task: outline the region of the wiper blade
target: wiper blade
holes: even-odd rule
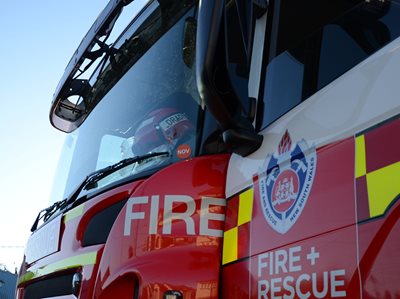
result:
[[[44,223],[45,222],[58,210],[62,209],[66,204],[67,199],[66,199],[59,201],[54,203],[54,204],[49,207],[44,209],[39,212],[37,217],[34,223],[31,228],[31,232],[34,232],[37,228],[40,220],[43,218]]]
[[[134,163],[140,162],[154,157],[161,156],[170,156],[170,152],[152,152],[147,154],[139,156],[124,159],[114,164],[99,170],[95,172],[90,175],[82,182],[80,191],[81,189],[89,190],[95,187],[95,183],[113,173],[125,167]]]
[[[69,208],[76,200],[83,189],[89,190],[95,187],[95,183],[113,173],[125,167],[134,163],[140,162],[154,157],[161,156],[170,156],[170,152],[152,152],[147,154],[139,156],[129,158],[122,160],[117,163],[96,171],[87,176],[77,188],[72,192],[70,196],[63,200],[59,201],[55,203],[49,207],[40,211],[30,231],[33,232],[37,229],[39,222],[42,218],[45,223],[51,216],[58,211],[65,210]]]

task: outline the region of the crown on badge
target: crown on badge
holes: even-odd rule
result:
[[[288,130],[287,129],[283,136],[280,142],[278,147],[278,151],[279,155],[282,155],[284,153],[289,151],[291,147],[292,143],[291,138],[288,132]]]

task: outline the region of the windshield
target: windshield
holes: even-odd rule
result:
[[[67,135],[55,178],[51,200],[53,202],[67,197],[90,173],[131,157],[156,152],[168,152],[170,155],[160,155],[127,166],[109,175],[97,183],[95,190],[127,178],[146,176],[167,165],[196,155],[201,116],[203,112],[196,86],[194,64],[186,57],[193,54],[187,51],[188,22],[193,23],[195,11],[191,1],[176,1],[172,6],[164,7],[154,0],[114,45],[116,53],[105,66],[99,66],[90,81],[92,87],[91,100],[96,105],[79,128]]]

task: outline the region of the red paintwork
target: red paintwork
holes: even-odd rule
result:
[[[339,270],[337,279],[345,282],[345,287],[339,286],[335,288],[339,295],[345,290],[348,298],[357,298],[359,294],[359,284],[357,264],[357,245],[355,219],[354,180],[354,140],[353,138],[317,150],[317,163],[315,177],[306,206],[296,223],[286,234],[280,234],[273,230],[266,221],[263,214],[258,193],[258,181],[255,182],[254,189],[253,217],[251,222],[249,258],[239,261],[242,266],[237,266],[235,262],[223,268],[223,281],[236,280],[231,276],[238,276],[245,281],[249,281],[248,288],[241,298],[249,298],[248,293],[253,298],[259,298],[257,293],[259,281],[266,280],[275,290],[268,292],[268,297],[260,298],[281,298],[286,295],[290,298],[297,298],[291,290],[291,286],[295,288],[295,283],[301,274],[317,276],[317,290],[324,291],[322,282],[325,274],[329,278],[329,271]],[[292,264],[294,271],[289,270],[289,260],[283,266],[270,270],[269,265],[259,273],[259,259],[264,253],[263,263],[266,254],[280,255],[280,259],[284,259],[283,255],[289,255],[290,249],[295,252]],[[305,293],[305,297],[313,298],[311,281],[306,278],[301,281],[299,291]],[[313,266],[307,258],[313,247],[320,254]],[[223,298],[232,298],[231,289],[223,287]],[[322,298],[330,298],[331,288],[326,288],[327,294]],[[283,281],[286,277],[289,287],[283,287]],[[250,266],[250,277],[246,268]]]
[[[87,252],[98,251],[97,262],[94,266],[81,266],[83,280],[79,298],[133,298],[134,288],[139,282],[141,298],[162,298],[164,291],[175,288],[181,291],[186,298],[218,298],[220,260],[222,237],[199,236],[200,228],[200,207],[203,196],[217,198],[220,203],[209,207],[209,213],[225,215],[225,181],[229,155],[216,155],[209,157],[203,157],[181,162],[168,167],[144,181],[134,182],[107,192],[86,202],[83,215],[69,221],[62,227],[60,251],[29,265],[24,265],[21,275],[55,262]],[[132,235],[123,236],[126,206],[122,211],[115,224],[105,245],[96,245],[82,248],[80,243],[86,226],[93,215],[118,201],[128,198],[142,195],[160,195],[159,225],[162,225],[164,195],[183,195],[192,197],[196,203],[196,211],[194,217],[195,235],[187,235],[185,224],[178,220],[172,220],[172,234],[163,234],[161,226],[156,234],[149,234],[149,222],[142,220],[132,225]],[[208,220],[210,229],[223,229],[223,220]],[[172,212],[185,212],[186,206],[174,206]],[[19,285],[18,298],[23,299],[24,284]],[[149,206],[143,205],[142,210],[149,216]],[[61,271],[48,276],[59,275]]]
[[[368,196],[367,185],[366,176],[362,176],[362,177],[356,179],[356,190],[357,212],[357,218],[358,222],[369,219],[370,217],[370,213],[368,200]]]
[[[258,182],[255,178],[253,211],[250,234],[246,241],[250,243],[250,249],[245,257],[238,252],[238,260],[224,266],[222,272],[222,298],[229,298],[400,298],[400,286],[397,281],[400,276],[400,243],[399,239],[400,231],[400,204],[395,197],[392,204],[384,215],[370,220],[368,202],[367,182],[365,177],[355,178],[355,145],[354,138],[349,138],[344,141],[321,148],[317,152],[317,168],[310,196],[300,217],[292,228],[285,234],[276,233],[267,223],[261,209],[260,198],[256,193]],[[367,156],[366,158],[367,172],[375,170],[400,160],[400,141],[394,137],[400,135],[400,120],[396,120],[369,130],[365,134]],[[227,215],[225,231],[235,226],[238,196],[234,196],[227,202]],[[311,257],[312,248],[320,254],[313,265]],[[288,257],[290,250],[295,251],[290,270]],[[275,257],[271,271],[270,256]],[[335,283],[330,281],[332,270]],[[278,259],[279,267],[275,266]],[[241,245],[239,240],[238,251]]]
[[[62,260],[66,258],[90,252],[97,251],[97,260],[100,260],[104,249],[104,245],[95,245],[88,247],[82,247],[81,242],[84,230],[90,219],[93,215],[121,200],[125,200],[138,185],[142,182],[138,181],[112,190],[104,193],[86,202],[83,216],[72,219],[65,224],[63,223],[61,228],[60,243],[60,250],[56,253],[51,255],[31,264],[23,263],[21,268],[20,277],[29,271],[34,271],[42,267]],[[98,267],[98,264],[81,267],[83,277],[80,298],[91,298],[93,294],[93,289]],[[20,284],[18,287],[18,299],[22,299],[24,290],[26,284]],[[45,279],[62,273],[58,272],[38,279]],[[71,269],[65,272],[74,272],[77,270]],[[34,282],[29,280],[28,284]]]
[[[363,289],[363,298],[400,298],[400,287],[399,283],[400,271],[400,260],[399,256],[400,248],[400,224],[399,220],[400,216],[400,204],[398,201],[390,210],[390,212],[384,217],[361,224],[358,228],[359,233],[360,267],[361,277]]]
[[[383,125],[373,129],[365,134],[365,144],[367,151],[367,157],[366,162],[367,172],[371,172],[380,168],[391,164],[399,161],[400,155],[400,143],[398,138],[400,131],[400,120],[395,120]]]
[[[249,286],[249,274],[250,268],[249,259],[245,259],[235,263],[229,264],[229,267],[224,267],[222,273],[221,282],[223,286],[222,291],[222,298],[239,299],[245,298],[249,298],[250,287]]]
[[[239,200],[239,196],[234,196],[229,199],[227,203],[226,210],[226,215],[225,222],[224,231],[227,231],[237,226],[238,220]]]
[[[399,221],[400,215],[400,211],[399,194],[393,198],[384,215],[371,219],[368,203],[367,178],[364,176],[356,179],[358,211],[357,215],[359,224],[358,227],[359,252],[360,258],[359,264],[361,276],[363,298],[400,298],[400,286],[398,282],[400,275],[400,258],[398,257],[400,250],[400,225]],[[400,134],[400,120],[396,119],[365,132],[366,163],[367,173],[374,171],[379,171],[379,169],[400,161],[400,141],[398,137]],[[400,184],[393,186],[386,182],[382,182],[386,188],[399,191]]]
[[[354,180],[354,142],[352,138],[348,140],[317,150],[317,163],[315,176],[310,195],[306,204],[305,208],[294,226],[285,234],[276,233],[268,224],[265,219],[259,201],[259,197],[255,195],[255,200],[253,208],[252,234],[259,236],[265,236],[265,238],[253,238],[252,243],[252,255],[257,254],[321,234],[334,230],[346,227],[355,223]]]
[[[238,226],[238,260],[221,267],[222,237],[201,235],[201,205],[204,197],[219,198],[218,204],[209,206],[208,212],[214,215],[225,213],[225,182],[229,155],[219,155],[197,158],[177,163],[164,169],[145,180],[128,184],[105,193],[88,201],[83,215],[68,222],[62,229],[60,251],[35,263],[23,265],[23,271],[36,269],[74,255],[97,250],[99,262],[93,266],[84,266],[82,270],[84,279],[79,298],[133,298],[137,285],[140,298],[162,298],[165,290],[180,290],[185,298],[303,298],[341,298],[400,298],[400,259],[397,255],[400,251],[400,204],[395,197],[384,215],[371,219],[369,215],[367,184],[365,177],[355,178],[355,137],[317,149],[316,171],[310,194],[303,211],[291,229],[283,234],[277,233],[266,222],[257,193],[258,181],[254,181],[254,197],[252,221]],[[400,120],[395,120],[385,125],[374,128],[365,133],[367,153],[367,172],[400,160],[400,141],[394,137],[400,135]],[[127,210],[128,204],[123,208],[112,229],[107,244],[82,248],[80,242],[85,227],[93,215],[110,205],[128,197],[132,199],[142,198],[141,203],[133,205],[131,211]],[[194,200],[194,210],[190,224],[182,220],[172,220],[171,231],[165,230],[166,196],[185,196]],[[226,203],[226,221],[216,220],[207,220],[208,229],[226,231],[237,226],[239,196],[235,195]],[[174,202],[171,213],[185,213],[189,208],[189,204]],[[127,228],[126,216],[133,212],[138,218],[127,221],[130,233],[123,235]],[[24,285],[20,285],[18,298],[23,299]],[[157,218],[152,227],[150,220],[151,216]],[[264,291],[267,295],[259,296]]]
[[[125,218],[127,206],[124,207],[114,225],[105,248],[98,273],[95,292],[95,298],[133,298],[133,288],[136,284],[140,285],[139,291],[142,298],[162,298],[164,291],[171,289],[180,290],[185,298],[218,298],[218,293],[222,238],[209,236],[199,236],[201,197],[220,198],[221,204],[225,204],[224,194],[228,155],[204,157],[178,163],[162,170],[148,179],[130,197],[149,196],[158,195],[160,199],[156,234],[149,234],[150,202],[134,206],[134,212],[144,212],[143,219],[136,219],[131,222],[131,234],[124,237]],[[188,234],[185,221],[179,220],[173,221],[171,235],[162,231],[164,212],[164,199],[165,195],[184,195],[192,197],[195,201],[196,211],[193,215],[195,235]],[[218,214],[224,214],[224,206],[210,207],[211,212]],[[188,207],[184,204],[173,207],[174,212],[185,212]],[[223,221],[213,221],[212,228],[223,230]]]

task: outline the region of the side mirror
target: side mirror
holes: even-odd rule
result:
[[[53,106],[51,117],[52,121],[56,127],[61,128],[68,132],[72,131],[78,127],[83,121],[87,113],[88,103],[88,96],[90,92],[91,88],[90,84],[87,80],[79,79],[73,79],[70,83],[69,88],[63,93],[61,95],[55,106]]]
[[[83,121],[89,111],[87,110],[93,107],[93,103],[89,104],[90,85],[87,80],[76,79],[76,72],[82,72],[80,68],[86,61],[90,61],[88,65],[90,65],[98,58],[102,56],[107,46],[100,39],[109,35],[112,30],[115,23],[125,6],[134,0],[110,0],[107,5],[93,24],[81,42],[66,68],[64,74],[59,83],[54,94],[49,117],[52,125],[59,130],[66,132],[71,132],[77,128]],[[100,46],[100,50],[92,51],[96,44]]]

